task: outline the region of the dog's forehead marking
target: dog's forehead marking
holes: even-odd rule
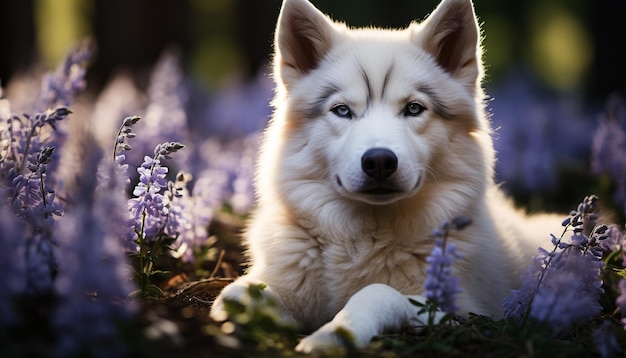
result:
[[[426,74],[432,74],[436,69],[436,65],[425,53],[418,50],[410,51],[405,58],[397,58],[403,54],[395,51],[394,44],[386,43],[392,46],[386,49],[381,45],[378,51],[372,52],[372,46],[354,47],[338,53],[331,53],[320,67],[335,67],[335,70],[328,72],[336,74],[331,78],[327,77],[325,81],[319,82],[317,86],[318,90],[310,94],[304,114],[307,118],[314,119],[327,112],[330,98],[339,93],[346,92],[356,93],[364,99],[364,112],[368,111],[375,102],[386,103],[392,101],[401,105],[417,99],[416,95],[422,94],[428,103],[422,103],[443,119],[452,119],[454,115],[452,110],[445,100],[445,94]],[[360,83],[350,83],[348,79],[358,79]],[[413,47],[405,42],[402,47]]]
[[[361,63],[357,60],[357,62],[362,78],[364,82],[367,93],[366,98],[366,109],[370,107],[373,97],[373,93],[371,84],[368,73],[363,67]]]
[[[385,98],[385,94],[387,86],[389,83],[390,79],[394,72],[395,66],[395,60],[392,60],[392,61],[387,70],[384,78],[381,90],[381,98]]]
[[[419,84],[415,87],[417,91],[424,93],[428,96],[432,103],[433,107],[432,109],[436,114],[445,119],[452,119],[453,115],[450,112],[450,110],[443,100],[441,99],[439,94],[437,93],[435,89],[428,84]]]
[[[328,101],[332,96],[341,91],[340,87],[334,83],[328,83],[322,87],[319,95],[317,96],[309,103],[304,112],[305,117],[313,119],[321,115],[325,110]]]
[[[393,96],[401,102],[408,102],[414,99],[415,92],[425,95],[430,103],[431,110],[444,119],[452,119],[454,116],[443,98],[444,94],[426,74],[432,74],[436,69],[434,62],[428,61],[428,57],[422,51],[412,55],[407,59],[397,59],[395,54],[385,61],[357,61],[361,75],[364,79],[367,91],[367,104],[365,108],[369,108],[371,103],[374,99],[381,102],[392,100],[391,98],[386,98],[387,94]],[[380,92],[374,93],[372,83],[380,83]],[[362,55],[359,57],[368,58]],[[395,93],[391,92],[395,89]]]

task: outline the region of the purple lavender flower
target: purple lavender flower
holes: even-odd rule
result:
[[[140,121],[141,117],[137,116],[131,116],[125,118],[122,123],[122,125],[118,131],[114,147],[113,154],[113,160],[119,162],[123,161],[124,157],[118,159],[118,156],[123,155],[123,152],[133,149],[125,140],[128,139],[135,138],[136,134],[132,130],[133,125]]]
[[[28,164],[27,169],[31,173],[16,176],[12,179],[10,189],[11,201],[15,217],[24,225],[28,227],[31,234],[27,235],[24,242],[26,270],[26,292],[33,295],[44,294],[49,294],[52,288],[52,282],[57,263],[55,255],[55,245],[53,236],[55,222],[54,217],[62,215],[63,209],[55,199],[55,192],[46,184],[47,171],[46,166],[49,162],[53,151],[53,147],[44,147],[36,156],[35,162]],[[15,168],[11,168],[15,174]]]
[[[453,219],[452,222],[445,222],[440,229],[434,230],[435,244],[430,255],[425,260],[430,264],[426,271],[426,279],[424,285],[425,291],[424,295],[430,302],[435,302],[439,309],[448,313],[453,313],[457,311],[456,300],[456,295],[461,292],[460,285],[460,278],[452,275],[452,264],[461,257],[457,252],[454,244],[447,242],[448,235],[450,230],[460,230],[467,226],[471,221],[469,218],[461,216]]]
[[[185,221],[183,210],[184,212],[184,205],[181,204],[184,190],[189,180],[185,172],[181,171],[176,176],[175,182],[169,181],[167,183],[167,189],[164,193],[165,202],[165,206],[168,210],[168,214],[165,225],[163,230],[165,234],[171,237],[176,237],[180,235],[183,230],[182,227],[185,225],[181,224]]]
[[[554,249],[550,252],[542,248],[538,248],[538,253],[533,259],[533,263],[522,277],[522,287],[518,290],[512,290],[511,295],[504,300],[505,317],[520,321],[524,321],[530,317],[538,321],[546,323],[557,333],[567,330],[574,324],[597,316],[602,309],[598,301],[603,292],[601,274],[604,265],[599,241],[606,238],[607,226],[595,225],[597,218],[596,212],[598,199],[596,196],[588,196],[562,224],[565,228],[561,238],[551,236]],[[569,243],[563,242],[562,238],[570,229],[573,233]],[[585,227],[592,227],[588,237],[585,233]]]
[[[31,172],[25,175],[17,175],[11,180],[13,195],[12,201],[14,210],[17,217],[29,222],[40,230],[46,231],[50,231],[53,223],[52,215],[61,216],[64,208],[55,200],[55,191],[46,184],[47,172],[46,166],[51,160],[51,156],[54,150],[54,147],[46,147],[36,154],[35,162],[27,164],[27,169]]]
[[[175,182],[168,182],[168,188],[165,192],[166,205],[168,212],[164,229],[164,233],[170,237],[177,239],[172,246],[176,251],[171,252],[176,257],[181,257],[185,263],[193,261],[192,249],[196,247],[194,233],[194,224],[192,214],[193,202],[193,198],[190,197],[187,189],[187,185],[192,178],[190,174],[181,171],[177,174]]]
[[[101,160],[97,175],[99,192],[108,192],[103,196],[103,200],[112,201],[112,203],[124,201],[124,207],[127,207],[126,192],[127,187],[130,182],[127,171],[129,165],[125,162],[126,158],[124,153],[133,148],[127,143],[127,139],[133,138],[137,135],[132,132],[132,126],[140,120],[140,117],[135,116],[131,116],[124,119],[121,126],[118,130],[114,147],[112,161]],[[128,252],[137,252],[137,244],[133,242],[136,236],[134,230],[126,230],[123,226],[117,225],[110,231],[115,236],[121,239],[122,244]],[[119,210],[112,210],[105,213],[110,222],[120,223],[128,221],[128,216],[123,214],[125,209]]]
[[[143,234],[145,234],[147,239],[154,239],[162,228],[162,219],[168,214],[164,212],[163,196],[160,192],[162,188],[166,187],[165,177],[168,171],[167,167],[161,167],[159,164],[152,168],[151,158],[146,156],[146,160],[137,170],[140,175],[140,181],[135,188],[133,193],[136,197],[129,200],[129,207],[135,223],[135,231],[143,230]]]
[[[543,278],[543,281],[536,292],[531,306],[529,315],[535,320],[548,323],[555,333],[564,332],[576,323],[596,317],[603,310],[598,300],[604,291],[601,287],[602,282],[600,279],[601,271],[604,266],[603,262],[589,251],[581,251],[579,247],[572,245],[555,255]]]
[[[116,165],[116,171],[118,176],[123,176],[125,185],[131,183],[127,173],[128,165],[126,162],[126,156],[124,152],[133,149],[126,141],[137,136],[132,130],[132,126],[138,122],[141,118],[137,116],[131,116],[124,119],[122,125],[118,131],[113,152],[113,161]]]
[[[177,205],[181,207],[184,213],[185,221],[183,225],[184,228],[179,237],[180,244],[175,245],[178,247],[186,246],[186,250],[178,252],[184,262],[189,262],[193,261],[193,250],[207,243],[209,236],[208,228],[213,218],[214,211],[220,209],[223,202],[217,198],[227,179],[223,172],[217,171],[211,175],[206,175],[196,181],[191,194],[186,187],[181,191],[181,197],[176,199]],[[186,174],[186,180],[191,180],[190,176]]]
[[[5,138],[7,142],[6,151],[0,162],[0,179],[17,190],[17,185],[21,185],[27,188],[25,181],[29,179],[37,180],[37,176],[44,176],[50,190],[55,171],[54,166],[55,161],[51,161],[54,147],[52,144],[54,136],[45,131],[51,132],[58,122],[64,120],[72,112],[63,106],[55,109],[33,115],[25,114],[21,116],[14,115],[8,119],[6,129],[0,131],[0,137]],[[23,203],[15,203],[22,211]],[[46,172],[38,173],[37,167]],[[46,163],[41,163],[42,158],[46,159]],[[42,189],[40,194],[45,193]],[[46,154],[45,158],[40,156]]]
[[[43,139],[43,132],[46,125],[55,128],[57,122],[64,120],[72,113],[67,107],[57,107],[56,109],[32,115],[25,113],[21,116],[15,115],[6,120],[6,129],[2,130],[2,137],[5,137],[7,141],[6,153],[2,158],[0,166],[11,179],[16,175],[23,174],[29,164],[36,164],[36,156],[45,145],[52,146],[49,139]]]
[[[136,273],[140,288],[138,293],[146,297],[162,295],[161,289],[150,283],[150,278],[153,274],[155,255],[159,255],[161,251],[165,249],[169,241],[178,237],[171,237],[167,230],[179,232],[175,226],[178,222],[179,217],[174,216],[170,217],[170,210],[172,206],[160,191],[168,185],[165,178],[168,171],[167,167],[161,166],[161,160],[171,158],[170,154],[181,149],[183,145],[177,142],[167,142],[156,146],[153,157],[146,156],[141,166],[137,169],[140,175],[140,180],[133,192],[136,197],[128,201],[129,210],[132,216],[129,227],[135,234],[133,240],[138,246],[138,261]]]
[[[144,240],[153,241],[160,232],[164,229],[168,212],[161,190],[167,187],[166,175],[168,171],[167,167],[161,166],[161,160],[170,158],[170,154],[177,151],[184,146],[176,142],[166,142],[155,147],[154,153],[154,157],[145,156],[142,164],[137,170],[140,175],[139,182],[132,193],[137,197],[129,199],[129,207],[132,217],[132,225],[133,229],[137,234],[146,237],[140,237],[140,240]]]
[[[6,126],[1,130],[0,137],[7,141],[0,162],[0,185],[8,190],[2,191],[10,203],[14,214],[20,225],[27,228],[22,245],[25,265],[25,293],[32,295],[50,294],[52,290],[53,278],[57,269],[56,244],[54,236],[55,218],[63,214],[63,208],[56,199],[56,195],[50,184],[50,174],[55,172],[49,168],[53,162],[54,146],[47,145],[54,140],[53,132],[58,122],[63,120],[72,112],[64,106],[33,115],[27,114],[10,116],[6,121]]]

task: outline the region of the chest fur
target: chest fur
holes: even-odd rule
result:
[[[343,305],[347,299],[360,289],[372,283],[382,283],[390,286],[405,294],[419,294],[424,283],[425,260],[427,252],[417,246],[397,243],[391,240],[380,240],[370,237],[365,237],[358,240],[352,240],[348,242],[330,244],[320,249],[323,262],[323,276],[328,291],[335,293],[330,302],[336,302],[337,305]]]

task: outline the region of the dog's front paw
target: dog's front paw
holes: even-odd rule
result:
[[[300,343],[296,347],[296,351],[307,353],[311,353],[317,351],[326,351],[346,346],[355,346],[355,339],[353,333],[347,329],[332,322],[329,322],[313,333],[313,334],[302,339]]]

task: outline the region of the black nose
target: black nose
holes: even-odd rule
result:
[[[366,151],[363,155],[361,159],[362,170],[370,177],[379,181],[390,177],[397,169],[398,160],[396,155],[391,150],[384,148],[373,148]]]

